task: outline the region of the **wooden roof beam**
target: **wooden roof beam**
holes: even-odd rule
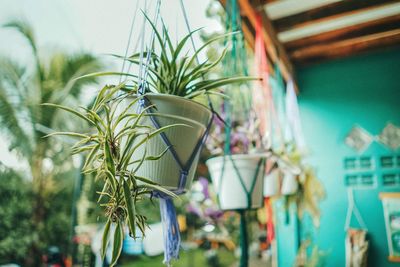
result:
[[[285,49],[278,39],[275,31],[270,21],[263,11],[261,12],[263,23],[263,37],[266,47],[269,58],[274,62],[272,63],[278,64],[282,74],[283,78],[287,81],[291,79],[295,79],[293,71],[293,67],[286,53]],[[257,12],[248,0],[238,0],[239,5],[241,10],[241,14],[245,15],[249,21],[254,30],[257,23]],[[296,90],[298,90],[296,82],[294,80]]]
[[[294,50],[310,46],[329,43],[330,42],[335,42],[348,39],[377,33],[396,29],[400,29],[400,14],[392,16],[386,17],[358,24],[345,27],[315,35],[291,41],[285,43],[285,47],[289,53]]]
[[[392,3],[398,3],[398,0],[347,0],[343,1],[336,2],[316,8],[290,16],[284,17],[273,21],[273,25],[274,25],[277,32],[281,32],[305,26],[314,23],[323,21],[357,12],[363,12],[375,7],[381,6]]]
[[[380,48],[394,46],[400,46],[400,29],[393,30],[382,32],[365,36],[353,38],[332,43],[316,45],[299,49],[290,54],[293,61],[299,64],[306,64],[319,62],[326,59],[332,59],[351,55],[375,48]]]

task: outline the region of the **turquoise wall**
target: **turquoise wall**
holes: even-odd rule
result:
[[[349,148],[344,143],[345,137],[354,124],[358,124],[372,134],[377,135],[389,121],[399,126],[400,122],[400,49],[386,51],[353,57],[303,68],[298,70],[298,81],[301,92],[299,96],[300,109],[305,137],[311,153],[309,160],[317,169],[318,176],[322,179],[328,196],[325,201],[321,203],[322,214],[320,230],[313,232],[314,241],[322,249],[329,252],[328,262],[327,266],[344,266],[345,255],[344,244],[345,233],[344,228],[347,205],[347,193],[344,178],[346,174],[343,164],[345,158],[371,157],[373,164],[372,168],[364,172],[373,174],[377,184],[372,188],[356,190],[354,194],[356,201],[370,233],[371,245],[368,266],[379,267],[400,266],[387,261],[388,249],[381,202],[378,196],[379,192],[400,191],[398,186],[382,186],[382,173],[393,171],[397,173],[400,180],[400,165],[392,169],[385,169],[380,167],[380,157],[387,155],[400,155],[400,151],[391,151],[375,142],[365,151],[361,155]],[[303,231],[307,232],[307,226],[303,224]],[[352,226],[358,226],[353,218]],[[291,266],[281,263],[282,267]]]

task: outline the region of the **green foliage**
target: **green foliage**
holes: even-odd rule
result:
[[[12,262],[22,264],[25,258],[34,238],[34,234],[32,231],[32,224],[31,220],[32,212],[32,202],[31,204],[32,191],[28,182],[24,181],[20,175],[12,170],[7,169],[5,170],[0,170],[0,202],[3,203],[0,207],[0,264],[8,263]]]
[[[3,25],[20,33],[28,45],[27,48],[32,51],[32,66],[25,66],[6,57],[0,55],[0,132],[8,139],[9,150],[16,152],[29,167],[25,170],[24,178],[29,180],[28,185],[31,191],[28,195],[32,206],[31,215],[32,227],[30,235],[12,236],[12,230],[7,238],[12,238],[17,245],[27,236],[32,236],[29,252],[25,254],[25,259],[29,260],[24,264],[37,266],[45,249],[50,245],[55,245],[61,248],[63,253],[67,253],[67,248],[70,241],[71,226],[72,180],[77,174],[70,158],[68,145],[43,138],[52,128],[63,129],[74,127],[82,129],[86,125],[77,123],[76,119],[58,112],[50,107],[43,106],[39,104],[50,101],[57,104],[79,104],[82,88],[95,82],[96,77],[79,80],[75,79],[85,74],[101,70],[101,64],[93,55],[86,53],[68,54],[60,52],[47,53],[47,57],[42,57],[37,45],[33,29],[27,22],[15,20]],[[1,258],[13,257],[13,251],[5,256]],[[20,245],[21,250],[25,246]],[[9,251],[0,249],[3,252]]]
[[[183,250],[180,254],[180,260],[172,263],[174,267],[198,267],[215,266],[224,267],[235,266],[236,259],[233,252],[228,250],[224,248],[217,249],[219,250],[214,250],[218,259],[218,265],[213,265],[208,258],[208,254],[210,254],[210,250],[198,249]],[[162,263],[163,259],[162,255],[151,257],[142,255],[138,257],[133,259],[129,259],[128,257],[124,258],[121,265],[123,267],[162,267],[166,266]]]
[[[146,79],[146,92],[174,95],[192,99],[205,94],[224,96],[216,90],[226,85],[256,80],[254,77],[237,76],[231,77],[213,78],[209,75],[219,64],[225,56],[227,49],[224,49],[222,53],[219,53],[214,62],[208,59],[201,63],[196,60],[199,54],[213,43],[223,39],[235,33],[231,33],[220,35],[209,40],[199,48],[195,50],[191,56],[184,50],[192,36],[196,31],[191,32],[184,37],[174,46],[164,23],[161,33],[145,14],[148,21],[155,33],[155,38],[157,41],[157,45],[154,44],[151,50],[140,53],[136,53],[127,58],[116,55],[113,56],[121,59],[126,60],[130,63],[138,65],[147,71],[147,77],[141,77]],[[83,77],[92,77],[108,75],[123,75],[131,79],[137,84],[141,83],[139,76],[127,73],[112,72],[98,72]],[[133,87],[132,90],[136,91],[138,87]],[[140,59],[143,55],[143,60]]]
[[[113,249],[112,266],[116,263],[120,255],[124,236],[123,231],[124,225],[128,227],[131,236],[135,238],[136,226],[144,234],[147,223],[147,217],[139,212],[136,207],[146,195],[150,196],[154,190],[161,192],[175,198],[174,194],[146,178],[137,176],[136,172],[145,161],[158,160],[167,150],[158,155],[147,155],[146,151],[147,141],[172,127],[186,125],[170,125],[157,129],[142,124],[142,119],[147,116],[146,109],[137,114],[134,110],[141,97],[131,98],[119,98],[118,95],[126,84],[122,83],[116,86],[105,86],[98,94],[91,108],[82,108],[80,112],[68,107],[49,103],[42,106],[53,107],[66,111],[87,122],[93,129],[92,133],[69,132],[54,132],[47,136],[60,135],[80,139],[72,148],[73,153],[87,153],[83,169],[84,174],[94,174],[97,181],[101,181],[104,185],[99,197],[100,205],[104,207],[107,219],[106,226],[103,233],[102,250],[103,257],[109,242],[109,236],[113,234]],[[145,152],[141,156],[138,149],[143,147]],[[115,223],[115,227],[110,226]],[[157,114],[149,114],[155,116]]]
[[[150,86],[150,90],[155,93],[170,94],[190,98],[194,98],[200,95],[206,94],[216,94],[213,90],[229,84],[238,83],[253,80],[255,79],[251,77],[226,77],[214,79],[206,78],[206,74],[210,72],[219,64],[226,54],[225,48],[215,61],[207,60],[201,63],[197,63],[197,58],[200,52],[206,48],[211,44],[232,34],[226,34],[218,36],[209,40],[199,48],[190,56],[184,53],[184,47],[196,31],[191,32],[179,41],[176,46],[173,45],[165,25],[163,25],[161,34],[152,22],[148,19],[149,22],[155,32],[156,39],[158,40],[158,48],[161,52],[149,51],[145,53],[146,58],[150,52],[150,63],[146,66],[149,72],[148,77],[148,82]],[[139,58],[141,53],[128,57],[128,61],[136,64],[140,64]]]

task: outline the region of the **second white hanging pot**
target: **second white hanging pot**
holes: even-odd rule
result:
[[[252,209],[261,207],[263,200],[263,181],[265,166],[265,155],[261,154],[239,154],[235,155],[221,156],[209,159],[206,163],[208,167],[212,180],[213,185],[218,197],[220,208],[224,210]]]

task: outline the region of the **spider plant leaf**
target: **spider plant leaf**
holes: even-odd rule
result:
[[[115,165],[110,146],[110,141],[108,140],[105,141],[103,145],[104,153],[104,158],[106,162],[106,168],[114,177],[116,173]]]
[[[220,35],[216,37],[211,39],[205,43],[198,49],[196,50],[191,59],[189,62],[189,65],[193,64],[201,51],[206,48],[212,43],[229,36],[240,33],[239,31],[235,32],[232,32]]]
[[[88,135],[72,132],[54,132],[52,133],[51,133],[43,137],[44,138],[45,138],[58,135],[63,136],[74,137],[85,138],[89,138],[89,136]]]
[[[123,82],[116,86],[106,86],[101,90],[96,98],[94,103],[91,109],[94,112],[98,112],[98,111],[102,106],[103,108],[104,103],[108,101],[116,92],[123,89],[125,85],[125,83]],[[106,94],[108,90],[111,93]]]
[[[164,44],[163,39],[160,34],[158,30],[157,29],[157,28],[151,20],[147,15],[147,13],[146,15],[144,11],[143,13],[146,19],[149,23],[155,34],[156,38],[157,38],[163,52],[163,53],[167,53],[166,52],[165,48],[163,44]]]
[[[102,190],[99,194],[99,197],[97,201],[99,204],[104,195],[109,195],[111,199],[112,196],[107,192],[109,188],[109,184],[106,180],[103,186]]]
[[[177,195],[169,190],[164,188],[163,187],[153,183],[152,181],[150,184],[149,180],[142,177],[140,177],[136,176],[136,179],[139,180],[144,183],[142,186],[142,187],[149,188],[156,191],[163,193],[173,198],[177,197]]]
[[[162,86],[164,86],[168,88],[168,84],[166,80],[164,79],[165,77],[165,75],[163,75],[157,72],[158,71],[151,66],[144,63],[143,62],[144,66],[147,66],[147,70],[149,71],[149,76],[152,75],[156,76],[157,80],[157,81],[161,82]],[[140,61],[138,60],[128,59],[128,61],[134,64],[139,65],[140,63]],[[158,89],[156,85],[156,83],[152,84],[154,88]]]
[[[146,142],[152,138],[159,135],[160,133],[164,132],[169,129],[173,127],[183,126],[190,127],[192,127],[185,124],[173,124],[162,127],[161,127],[149,133],[137,143],[134,147],[130,148],[129,152],[127,152],[121,160],[122,162],[122,168],[125,169],[126,169],[132,157],[136,150]]]
[[[204,66],[205,67],[201,68],[195,72],[191,73],[191,80],[196,79],[204,75],[208,72],[213,68],[219,64],[225,56],[227,52],[227,49],[224,49],[219,58],[213,62]]]
[[[146,158],[147,152],[147,143],[146,141],[143,154],[138,164],[133,171],[134,175],[142,165],[144,162]],[[128,164],[126,166],[130,165],[129,164],[129,160],[131,159],[127,158],[127,160]]]
[[[119,91],[125,86],[125,82],[123,82],[115,86],[113,86],[110,88],[110,92],[105,96],[105,100],[110,100],[110,98],[114,96],[115,93]]]
[[[193,127],[186,124],[182,124],[176,123],[178,124],[173,124],[161,127],[148,134],[144,139],[148,139],[146,140],[144,140],[138,143],[136,148],[143,144],[144,142],[153,138],[163,132],[164,132],[169,129],[175,127],[181,127],[179,126],[186,127]]]
[[[249,77],[242,76],[238,77],[234,77],[222,78],[212,80],[204,81],[199,82],[193,85],[192,88],[197,91],[198,90],[209,90],[213,89],[227,85],[235,83],[241,83],[249,81],[259,80],[259,78],[253,77]]]
[[[120,123],[121,121],[128,117],[135,117],[139,116],[139,114],[133,113],[128,113],[128,110],[134,105],[141,99],[145,96],[138,96],[134,98],[134,100],[129,103],[121,112],[119,116],[115,120],[113,128],[112,129],[114,133],[116,128]]]
[[[99,123],[104,129],[106,128],[106,124],[105,123],[96,112],[93,111],[93,110],[82,107],[82,109],[84,109],[88,114],[88,118],[90,115],[92,121],[95,122],[96,127],[98,127]],[[103,131],[101,129],[97,129],[101,132]]]
[[[169,37],[168,30],[166,26],[166,24],[165,24],[163,19],[161,19],[162,25],[162,29],[164,37],[165,35],[165,40],[168,45],[171,55],[172,54],[174,53],[174,48],[171,41]]]
[[[89,124],[94,125],[95,123],[91,120],[77,111],[68,107],[56,104],[48,103],[43,103],[40,105],[47,106],[58,108],[66,111],[73,114],[82,119],[88,122]]]
[[[208,90],[206,93],[206,94],[211,95],[215,95],[224,99],[229,100],[230,98],[229,96],[223,93],[213,90]]]
[[[108,54],[111,56],[120,59],[124,60],[135,59],[139,59],[141,54],[140,52],[139,52],[127,57],[125,57],[120,55],[114,54]],[[147,57],[149,53],[151,54],[150,57],[153,58],[157,58],[157,54],[152,51],[144,51],[143,53],[143,57]]]
[[[103,233],[102,239],[101,254],[102,259],[104,260],[106,253],[108,243],[109,239],[109,235],[111,223],[111,219],[109,217],[105,225],[105,227]]]
[[[73,148],[72,150],[71,148],[71,153],[73,154],[84,153],[84,152],[93,150],[93,148],[97,145],[95,144],[91,144],[89,145],[85,145]]]
[[[111,187],[114,192],[116,191],[117,187],[117,182],[116,178],[109,170],[105,170],[105,174],[108,179],[108,183],[109,182]]]
[[[196,32],[197,32],[203,28],[200,28],[192,31],[183,38],[178,44],[172,55],[172,61],[170,62],[175,62],[186,43],[192,35]]]
[[[128,226],[130,234],[130,236],[135,237],[136,214],[135,206],[132,202],[132,198],[130,189],[128,184],[126,180],[123,179],[123,186],[124,198],[126,206],[127,214]]]
[[[185,70],[185,65],[188,59],[188,57],[183,57],[180,63],[180,65],[176,74],[174,77],[174,83],[172,84],[171,85],[173,89],[173,91],[178,93],[179,96],[182,93],[177,90],[178,88],[179,90],[179,84],[180,84],[183,77],[183,74]]]
[[[171,147],[167,147],[166,149],[159,154],[154,156],[155,155],[151,156],[148,156],[144,158],[144,161],[156,161],[160,159],[161,157],[165,155],[170,148]],[[141,162],[142,160],[141,158],[140,160],[136,160],[129,163],[128,165],[136,164]]]
[[[112,258],[110,265],[111,267],[115,266],[120,255],[122,251],[123,240],[124,236],[124,232],[122,224],[120,221],[118,221],[115,228],[113,245]]]
[[[119,72],[110,71],[107,71],[103,72],[97,72],[91,73],[84,75],[78,77],[73,80],[78,80],[80,79],[96,77],[107,76],[125,76],[129,77],[138,78],[138,75],[130,74],[131,73]]]
[[[94,159],[96,155],[99,150],[100,146],[100,144],[96,144],[98,145],[95,145],[89,153],[85,160],[85,161],[84,165],[82,169],[85,169],[92,164]]]

